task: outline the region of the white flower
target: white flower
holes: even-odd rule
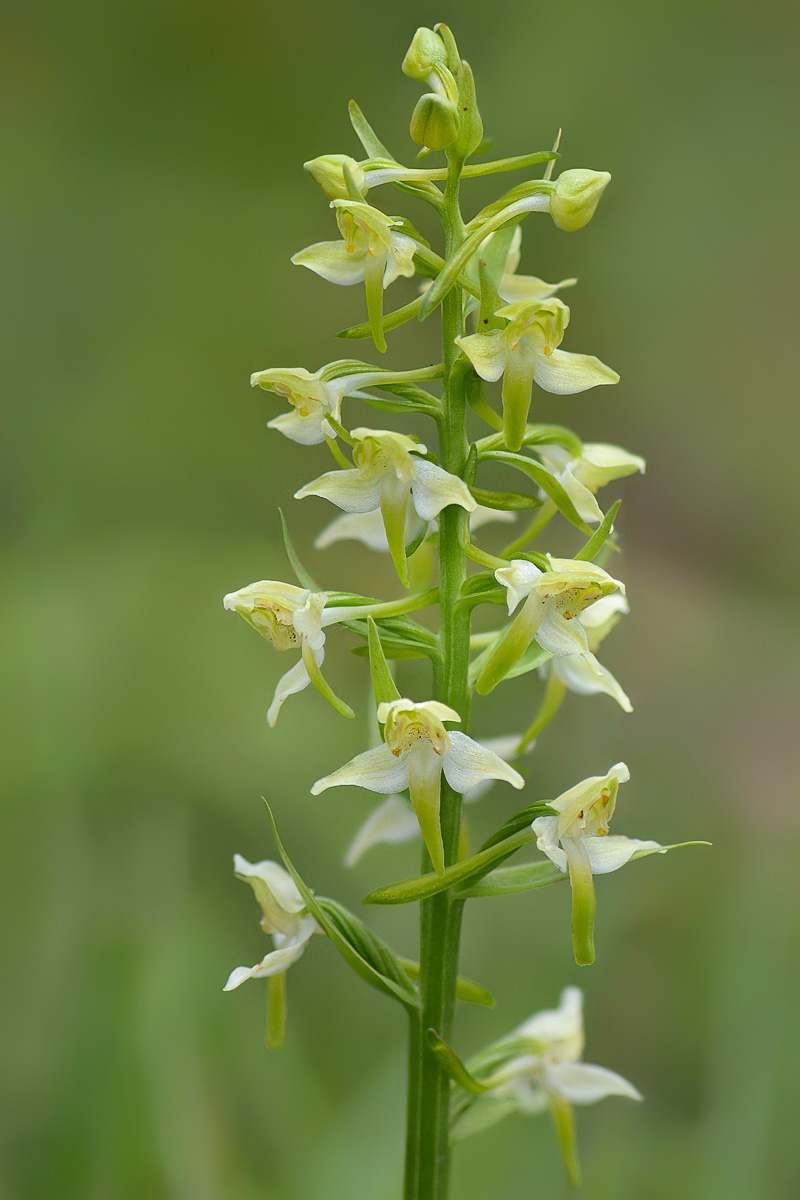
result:
[[[609,824],[614,813],[619,785],[629,780],[629,771],[625,763],[618,763],[604,776],[587,778],[549,803],[558,815],[537,817],[531,825],[537,837],[537,847],[563,872],[569,872],[573,898],[573,937],[576,960],[580,966],[594,961],[593,931],[595,905],[593,875],[613,872],[626,864],[638,852],[666,852],[659,843],[609,834]]]
[[[632,706],[629,698],[612,673],[597,660],[594,652],[619,621],[621,615],[629,611],[627,602],[621,594],[613,594],[593,603],[581,614],[580,621],[586,633],[590,653],[582,655],[556,656],[550,660],[549,668],[569,690],[581,694],[605,693],[615,699],[624,711],[631,712]]]
[[[225,609],[237,612],[278,650],[301,649],[301,659],[278,682],[267,716],[268,725],[274,726],[282,705],[287,697],[304,689],[312,682],[328,697],[319,669],[324,659],[325,636],[323,628],[352,614],[352,610],[338,609],[325,610],[326,595],[277,581],[262,580],[226,595],[223,602]]]
[[[405,798],[399,795],[389,795],[366,819],[357,832],[345,856],[345,866],[353,867],[368,850],[379,844],[400,844],[415,840],[421,836],[420,825],[414,812]],[[504,759],[513,756],[519,744],[519,735],[487,739],[481,739],[479,744]],[[463,794],[463,804],[471,804],[477,801],[491,788],[493,780],[485,779]]]
[[[644,473],[646,464],[644,459],[613,445],[598,443],[585,443],[579,456],[573,457],[563,447],[552,445],[539,447],[538,451],[545,465],[561,484],[573,503],[580,516],[587,522],[594,523],[602,521],[603,515],[594,496],[597,490],[616,480],[638,472]]]
[[[418,516],[424,520],[431,520],[446,506],[454,504],[473,512],[477,505],[465,482],[438,466],[419,457],[427,452],[425,446],[400,433],[359,427],[353,430],[355,469],[330,471],[294,493],[297,499],[312,495],[326,498],[348,513],[367,513],[380,509],[390,551],[401,581],[407,586],[408,578],[405,551],[405,534],[409,497]]]
[[[377,718],[384,726],[385,744],[360,754],[338,770],[316,782],[311,790],[315,796],[330,787],[352,785],[388,795],[408,789],[424,840],[435,869],[440,872],[445,868],[439,815],[441,778],[443,772],[449,785],[463,795],[485,780],[501,779],[520,789],[525,785],[522,776],[494,753],[459,731],[445,730],[443,722],[459,722],[461,718],[454,710],[437,701],[415,703],[407,698],[379,705]]]
[[[248,979],[267,977],[282,973],[303,954],[306,944],[314,933],[319,931],[316,921],[305,909],[305,903],[290,875],[277,863],[268,860],[252,864],[238,854],[233,857],[236,876],[251,885],[262,911],[261,925],[264,932],[272,935],[275,948],[253,967],[237,967],[231,973],[224,988],[225,992],[232,990]]]
[[[389,552],[389,547],[381,511],[378,509],[367,513],[346,513],[336,518],[320,533],[315,542],[316,549],[325,548],[341,540],[356,540],[377,552]],[[510,523],[515,520],[516,513],[478,505],[470,514],[469,521],[471,531],[492,522]],[[407,545],[419,532],[422,523],[413,506],[410,502],[407,511],[404,539]],[[433,529],[436,525],[435,518],[431,523]]]
[[[588,636],[577,615],[601,598],[617,590],[624,592],[624,585],[595,564],[577,560],[550,558],[551,570],[546,572],[527,560],[515,559],[495,572],[496,580],[506,588],[509,614],[524,600],[523,607],[486,664],[477,683],[478,693],[485,694],[493,688],[519,659],[534,639],[546,650],[555,655],[590,655]]]
[[[489,1090],[477,1096],[462,1099],[455,1125],[455,1137],[462,1137],[489,1126],[509,1111],[536,1114],[550,1107],[554,1116],[571,1182],[577,1183],[578,1170],[571,1105],[591,1105],[609,1096],[623,1096],[637,1101],[643,1099],[637,1089],[617,1073],[602,1067],[580,1061],[585,1041],[582,1011],[582,994],[579,988],[569,987],[563,990],[558,1009],[536,1013],[505,1038],[495,1043],[473,1059],[467,1066]]]
[[[367,202],[335,197],[331,202],[343,240],[319,242],[303,249],[292,257],[292,263],[305,266],[329,282],[346,286],[365,283],[367,306],[375,344],[382,351],[386,349],[382,326],[383,291],[399,276],[412,277],[415,271],[413,258],[418,246],[412,238],[394,231],[402,223],[399,219],[388,217]]]
[[[494,382],[503,377],[502,397],[506,446],[514,452],[522,445],[531,402],[531,389],[534,381],[545,391],[560,395],[580,392],[598,385],[618,383],[619,375],[595,357],[565,352],[558,349],[569,321],[569,308],[559,299],[552,296],[548,299],[525,300],[500,307],[495,316],[508,321],[504,328],[456,338],[456,342],[469,359],[478,375],[485,380]]]
[[[268,427],[276,429],[295,442],[307,445],[321,444],[326,437],[335,437],[335,431],[327,419],[331,417],[338,423],[341,419],[342,398],[364,387],[391,380],[392,376],[386,372],[364,372],[328,378],[324,368],[312,373],[303,368],[272,368],[251,374],[251,386],[258,386],[287,398],[293,408],[292,412],[282,414],[268,422]]]

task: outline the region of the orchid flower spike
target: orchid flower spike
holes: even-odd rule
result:
[[[507,322],[504,328],[459,337],[455,340],[482,379],[493,382],[503,377],[502,395],[505,441],[509,450],[516,451],[521,448],[531,404],[531,389],[534,381],[545,391],[559,395],[577,393],[596,386],[617,383],[620,376],[595,357],[558,350],[569,322],[570,310],[558,297],[540,300],[523,300],[500,307],[495,315]]]
[[[328,418],[340,423],[343,396],[354,394],[359,389],[392,380],[392,375],[386,372],[363,372],[330,376],[326,367],[312,373],[303,368],[272,368],[251,374],[250,386],[258,386],[286,398],[294,410],[278,416],[268,422],[268,428],[276,429],[289,439],[304,445],[320,444],[327,438],[334,438],[336,433]]]
[[[301,658],[278,682],[267,716],[268,724],[273,728],[286,697],[304,690],[311,682],[341,715],[353,716],[352,710],[333,693],[321,674],[320,668],[324,659],[325,627],[346,618],[353,610],[325,609],[326,595],[277,581],[262,580],[226,595],[223,602],[226,610],[237,612],[278,650],[301,649]]]
[[[314,544],[317,549],[323,549],[341,540],[356,540],[375,551],[389,553],[389,547],[382,515],[379,509],[366,513],[346,513],[334,519],[318,536]],[[469,514],[470,529],[475,530],[491,522],[512,523],[517,515],[513,512],[478,505]],[[419,535],[423,524],[410,500],[408,504],[404,538],[406,545]],[[435,517],[431,523],[432,530],[436,525]]]
[[[625,597],[619,594],[603,597],[588,607],[581,615],[580,621],[586,633],[590,653],[583,655],[555,656],[549,661],[549,669],[565,688],[580,694],[606,694],[614,698],[625,712],[632,712],[632,706],[629,697],[611,672],[595,658],[595,651],[629,608]]]
[[[439,701],[416,702],[402,698],[378,706],[377,716],[384,729],[385,744],[360,754],[338,770],[316,782],[310,790],[314,796],[333,786],[355,785],[388,796],[407,789],[434,869],[440,873],[444,870],[444,853],[440,822],[440,794],[442,773],[453,790],[464,795],[485,780],[504,780],[519,789],[525,785],[522,776],[495,753],[459,731],[445,729],[444,722],[460,722],[460,715]]]
[[[415,274],[414,260],[417,244],[414,239],[396,231],[403,221],[387,216],[366,202],[345,197],[337,197],[331,200],[343,240],[316,243],[297,252],[291,259],[292,263],[305,266],[329,282],[346,286],[365,283],[368,314],[374,342],[379,350],[386,351],[386,344],[383,332],[383,291],[399,276],[411,277]]]
[[[564,447],[553,444],[536,448],[544,464],[562,486],[573,503],[579,515],[588,523],[597,523],[603,520],[603,514],[595,498],[595,493],[607,484],[638,472],[644,474],[646,465],[644,459],[617,446],[600,443],[584,443],[580,454],[572,457]]]
[[[495,572],[495,578],[506,589],[509,615],[524,601],[523,606],[488,660],[477,682],[477,691],[485,695],[497,685],[535,639],[541,647],[554,655],[591,655],[587,633],[577,616],[598,600],[618,590],[624,593],[624,585],[595,564],[582,561],[549,557],[551,570],[545,572],[527,560],[515,559]]]
[[[569,873],[572,890],[572,924],[575,958],[577,965],[590,965],[595,958],[593,937],[595,906],[593,875],[613,872],[626,864],[635,854],[665,852],[667,848],[658,843],[609,834],[609,824],[614,813],[619,785],[629,780],[629,771],[625,763],[617,763],[606,775],[587,778],[550,803],[557,815],[537,817],[531,825],[537,837],[537,846],[562,872]]]
[[[297,491],[294,497],[319,496],[327,499],[348,513],[367,513],[380,509],[389,548],[401,582],[408,587],[408,573],[405,549],[405,534],[409,497],[418,516],[428,522],[447,506],[454,504],[473,512],[477,505],[466,484],[456,476],[420,457],[427,453],[426,447],[405,435],[391,431],[360,427],[352,430],[354,469],[328,472]]]
[[[247,979],[268,977],[285,972],[291,964],[301,957],[311,936],[320,930],[314,918],[306,911],[305,903],[289,873],[276,863],[268,860],[253,864],[237,854],[233,857],[236,876],[251,886],[262,911],[261,926],[265,933],[273,935],[274,947],[261,961],[252,967],[237,967],[231,973],[223,990],[229,991],[238,987]]]
[[[580,988],[568,987],[562,993],[558,1009],[537,1012],[505,1038],[488,1047],[467,1064],[469,1072],[483,1083],[485,1089],[482,1093],[458,1097],[454,1122],[454,1137],[459,1138],[489,1127],[509,1112],[517,1111],[534,1115],[551,1108],[570,1182],[575,1185],[580,1181],[572,1105],[591,1105],[607,1097],[620,1096],[639,1101],[643,1098],[632,1084],[611,1070],[581,1061],[585,1040],[582,1010],[583,1000]]]
[[[392,794],[378,805],[366,819],[356,834],[345,856],[345,866],[354,867],[368,850],[380,844],[400,844],[415,840],[421,836],[420,826],[415,813],[405,796]],[[520,742],[518,735],[479,740],[481,746],[505,759],[514,755]],[[463,801],[466,806],[477,802],[491,789],[494,780],[486,778],[463,794]],[[532,742],[528,749],[534,748]]]

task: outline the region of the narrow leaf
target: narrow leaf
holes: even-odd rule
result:
[[[356,101],[352,100],[349,103],[349,117],[354,130],[362,144],[367,155],[371,158],[388,159],[395,163],[394,157],[381,141],[367,120]]]
[[[300,584],[312,591],[320,590],[314,579],[304,567],[298,556],[291,539],[283,510],[279,508],[279,512],[282,528],[284,546],[291,566]]]
[[[514,814],[492,835],[484,842],[480,849],[484,851],[506,840],[532,824],[533,820],[541,816],[557,815],[556,811],[545,800],[533,804]]]
[[[483,176],[523,168],[545,162],[554,161],[560,157],[557,153],[550,151],[542,151],[524,155],[514,156],[479,164],[471,164],[464,167],[462,171],[462,177],[466,178]],[[474,153],[479,154],[481,148],[479,147]]]
[[[322,673],[311,648],[305,640],[302,647],[302,660],[312,684],[328,703],[341,715],[352,719],[356,715],[351,707],[334,693],[322,674]]]
[[[460,899],[477,898],[515,894],[565,881],[569,877],[560,871],[548,858],[537,861],[499,869],[488,874],[478,882],[469,885],[456,893]]]
[[[494,1007],[494,999],[490,993],[480,985],[464,977],[459,977],[456,986],[456,995],[458,1000],[487,1007]],[[411,960],[400,958],[403,966],[410,978],[415,981],[419,979],[420,971],[420,963]]]
[[[513,837],[445,869],[441,875],[431,873],[409,880],[374,890],[363,900],[364,904],[405,904],[426,898],[478,877],[490,869],[493,865],[506,859],[534,837],[532,830],[528,829],[518,833]]]
[[[531,495],[508,491],[503,492],[491,491],[471,486],[470,491],[476,501],[483,506],[506,511],[523,511],[541,507],[542,501]]]
[[[426,1030],[426,1042],[442,1068],[453,1081],[464,1090],[472,1094],[481,1094],[491,1089],[471,1075],[462,1061],[434,1029],[430,1028]]]
[[[371,676],[376,704],[387,703],[401,698],[387,665],[377,628],[373,618],[369,617],[367,622],[368,626],[368,644]]]
[[[407,304],[388,314],[384,315],[383,322],[384,331],[390,331],[399,327],[416,317],[422,304],[424,297],[424,293]],[[338,338],[352,340],[363,340],[371,338],[371,331],[369,323],[360,323],[342,330],[334,335]]]
[[[502,462],[533,479],[538,485],[553,501],[561,512],[569,521],[583,532],[591,536],[592,532],[590,528],[577,511],[572,501],[558,480],[540,463],[526,456],[508,451],[491,450],[483,454],[481,458]]]
[[[610,509],[597,529],[581,550],[574,556],[576,560],[587,561],[593,561],[598,555],[613,531],[615,518],[622,502],[618,499]]]

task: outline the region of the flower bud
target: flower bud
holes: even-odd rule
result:
[[[402,64],[403,73],[422,82],[427,82],[431,74],[439,68],[447,66],[447,51],[442,39],[432,30],[422,26],[416,32]]]
[[[432,150],[441,150],[452,144],[458,136],[459,128],[459,117],[457,107],[448,99],[435,93],[426,93],[418,101],[411,118],[410,131],[413,141]]]
[[[358,189],[363,193],[365,189],[365,175],[361,167],[353,158],[342,154],[330,154],[321,156],[304,163],[304,168],[318,184],[329,199],[344,199],[351,198],[347,186],[344,170],[346,164]]]
[[[550,202],[550,211],[556,226],[565,231],[575,231],[585,226],[593,216],[601,195],[611,178],[610,173],[581,169],[572,169],[562,173],[556,181],[555,191]]]

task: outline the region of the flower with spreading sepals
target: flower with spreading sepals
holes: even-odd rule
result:
[[[352,785],[388,795],[408,789],[426,846],[435,870],[440,873],[444,870],[444,855],[440,821],[440,793],[442,772],[454,791],[464,794],[485,780],[504,780],[519,789],[525,785],[522,776],[495,753],[459,731],[445,729],[444,722],[460,722],[460,714],[438,701],[416,702],[403,698],[380,704],[377,711],[378,720],[384,725],[385,744],[360,754],[335,772],[317,781],[310,790],[315,796],[330,787]]]
[[[268,427],[275,429],[299,444],[314,445],[336,436],[335,431],[328,418],[340,423],[342,401],[345,396],[365,387],[392,380],[392,374],[385,372],[360,372],[329,377],[326,367],[313,373],[301,368],[273,368],[253,373],[250,380],[252,386],[257,386],[287,398],[294,411],[280,415],[268,422]]]
[[[388,552],[389,548],[382,515],[379,509],[366,513],[346,513],[334,519],[318,536],[314,543],[316,548],[322,549],[342,540],[356,540],[375,551]],[[512,523],[515,519],[516,513],[478,505],[469,515],[470,530],[475,530],[491,522]],[[408,504],[405,532],[406,545],[419,534],[422,524],[412,503]],[[437,524],[435,518],[430,523],[433,529]]]
[[[667,852],[659,843],[609,834],[609,824],[614,813],[619,785],[630,780],[629,770],[624,763],[617,763],[606,775],[587,778],[549,803],[558,815],[537,817],[531,825],[537,837],[537,847],[563,872],[569,873],[572,890],[572,923],[575,958],[578,965],[588,965],[594,961],[593,937],[595,902],[593,875],[613,872],[626,864],[638,852]]]
[[[297,491],[295,497],[319,496],[329,500],[347,513],[367,513],[380,509],[392,558],[401,581],[408,587],[405,535],[409,497],[418,516],[428,522],[449,505],[457,505],[471,512],[478,506],[463,480],[419,456],[427,453],[426,447],[407,436],[396,432],[359,427],[352,430],[354,469],[328,472]]]
[[[558,1009],[537,1012],[506,1037],[489,1046],[467,1063],[468,1071],[488,1089],[479,1094],[461,1096],[457,1099],[453,1133],[459,1138],[489,1127],[508,1113],[515,1111],[535,1115],[550,1107],[554,1117],[570,1182],[578,1183],[578,1167],[572,1106],[593,1104],[607,1097],[619,1096],[641,1101],[641,1095],[632,1084],[611,1070],[581,1061],[585,1040],[582,1010],[583,1000],[580,988],[568,987],[563,990]]]
[[[581,694],[591,694],[604,693],[614,698],[624,711],[631,712],[632,706],[629,697],[611,672],[595,658],[595,651],[619,621],[621,615],[629,611],[628,603],[622,595],[615,594],[603,598],[588,607],[581,615],[580,621],[586,633],[590,653],[583,655],[555,656],[548,662],[549,669],[569,690]]]
[[[555,444],[538,447],[538,452],[544,463],[567,493],[579,515],[587,522],[596,523],[603,520],[603,514],[595,498],[595,493],[607,484],[638,472],[643,474],[646,466],[644,459],[617,446],[600,443],[584,443],[579,455],[573,456],[563,447]]]
[[[506,589],[509,615],[524,601],[523,606],[488,660],[477,682],[479,694],[486,694],[498,684],[535,639],[541,647],[555,655],[591,655],[587,633],[578,617],[588,606],[618,590],[624,593],[624,585],[609,575],[604,569],[585,561],[548,557],[551,569],[546,572],[527,560],[513,559],[508,566],[495,570],[495,578]]]
[[[420,826],[415,813],[402,795],[389,795],[366,819],[357,832],[346,854],[345,866],[353,867],[369,849],[380,844],[402,844],[421,837]],[[505,759],[514,756],[521,738],[515,735],[480,740],[480,745]],[[463,802],[468,805],[480,800],[492,786],[493,780],[485,779],[463,794]],[[528,749],[534,748],[532,742]]]
[[[237,854],[233,857],[236,876],[251,886],[262,911],[261,926],[265,933],[273,935],[274,949],[253,967],[237,967],[231,973],[223,990],[228,991],[235,989],[248,979],[269,977],[283,973],[300,957],[313,934],[320,931],[316,922],[306,909],[305,902],[291,877],[285,869],[276,863],[268,860],[253,864]]]
[[[509,449],[516,451],[521,447],[530,410],[532,386],[534,381],[545,391],[560,395],[577,393],[599,385],[619,382],[619,375],[595,357],[558,350],[569,322],[570,310],[559,298],[552,297],[544,300],[521,301],[501,307],[495,315],[508,321],[504,328],[455,338],[456,342],[468,358],[478,375],[486,381],[494,382],[503,377],[502,395],[505,441]]]
[[[415,273],[414,260],[417,244],[414,239],[394,230],[403,222],[388,216],[366,202],[339,196],[331,201],[342,236],[342,240],[320,242],[300,250],[291,258],[292,264],[305,266],[329,282],[346,286],[365,283],[368,314],[376,347],[383,351],[386,347],[382,324],[383,292],[398,276],[412,277]]]
[[[226,610],[237,612],[278,650],[301,649],[301,659],[278,682],[267,716],[268,725],[274,726],[285,699],[313,683],[331,704],[336,698],[322,678],[320,668],[324,659],[325,627],[352,615],[352,609],[325,609],[327,595],[278,581],[262,580],[226,595],[223,602]],[[343,706],[337,710],[353,714]]]

